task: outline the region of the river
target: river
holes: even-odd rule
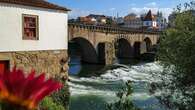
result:
[[[157,63],[159,62],[143,63],[139,63],[135,65],[121,64],[115,64],[111,67],[102,70],[103,67],[100,65],[81,65],[79,59],[75,58],[70,60],[72,61],[69,63],[70,67],[69,74],[70,72],[70,83],[69,81],[71,95],[70,110],[105,110],[105,104],[113,102],[117,100],[117,98],[115,94],[125,85],[125,82],[129,80],[132,81],[133,94],[131,95],[131,99],[135,106],[136,106],[142,110],[168,110],[165,105],[161,104],[157,97],[156,96],[160,95],[160,91],[159,93],[157,92],[153,94],[150,93],[151,83],[157,83],[162,81],[161,78],[162,77],[159,73],[162,71],[162,67]],[[102,73],[98,76],[97,73]]]

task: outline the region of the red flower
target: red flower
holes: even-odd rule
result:
[[[35,109],[40,101],[46,96],[62,87],[62,84],[59,83],[54,81],[51,79],[46,80],[45,78],[45,74],[42,74],[36,77],[35,75],[35,71],[30,72],[26,78],[22,70],[14,68],[11,72],[3,73],[5,74],[0,74],[0,100],[3,102],[8,103],[19,106],[23,107],[30,110],[33,109]]]

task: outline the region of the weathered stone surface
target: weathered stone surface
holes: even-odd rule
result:
[[[115,51],[114,44],[107,42],[105,44],[105,63],[106,65],[110,65],[113,64],[115,57]]]
[[[10,67],[11,69],[14,65],[15,66],[22,69],[26,72],[30,72],[33,68],[37,73],[45,73],[49,76],[53,76],[58,75],[62,76],[66,78],[68,77],[68,57],[67,50],[49,50],[47,51],[28,51],[14,52],[0,53],[0,60],[6,60],[10,61]],[[61,62],[62,58],[65,61]]]
[[[97,51],[99,48],[98,46],[105,42],[108,42],[113,44],[111,45],[117,44],[117,41],[121,39],[126,39],[128,42],[129,48],[130,48],[131,45],[131,49],[126,49],[128,48],[122,47],[121,47],[124,51],[128,50],[127,54],[123,56],[121,56],[126,58],[139,57],[140,55],[140,53],[145,53],[147,52],[147,48],[143,44],[147,41],[144,39],[148,39],[151,41],[151,45],[153,45],[157,44],[158,41],[160,36],[160,33],[156,33],[148,32],[149,33],[141,32],[124,31],[120,30],[110,30],[102,28],[101,29],[97,28],[91,28],[88,26],[69,25],[69,29],[68,33],[69,41],[75,41],[75,39],[82,39],[86,40],[90,44],[92,48],[90,50],[87,48],[85,48],[86,43],[81,44],[81,45],[80,49],[85,51],[83,51],[82,61],[84,58],[85,62],[92,63],[94,63],[94,60],[91,60],[92,58],[95,59],[99,58],[100,60],[101,63],[105,61],[107,63],[105,64],[110,64],[112,59],[117,58],[115,57],[111,58],[111,55],[109,55],[108,54],[112,54],[113,51],[117,51],[116,50],[108,49],[109,47],[109,45],[107,49],[103,49],[106,50],[111,50],[110,52],[106,51],[108,53],[105,53],[101,51],[101,53]],[[95,53],[94,50],[101,56],[97,56],[91,53]],[[109,56],[104,56],[102,55],[106,54]],[[104,58],[101,58],[99,57],[103,57]],[[95,63],[97,62],[96,60]]]
[[[98,45],[98,49],[99,63],[102,64],[109,65],[113,64],[114,58],[115,60],[115,53],[114,44],[109,42],[103,42]]]

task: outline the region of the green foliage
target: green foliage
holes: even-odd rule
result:
[[[177,8],[178,11],[175,12],[177,16],[176,15],[176,19],[172,22],[174,22],[175,26],[168,29],[162,34],[160,41],[160,47],[158,55],[159,58],[158,59],[162,62],[164,66],[169,68],[172,64],[174,67],[174,72],[178,75],[174,75],[176,76],[178,80],[180,80],[182,84],[186,85],[190,84],[195,83],[195,79],[194,81],[195,75],[195,45],[195,15],[193,15],[193,9],[192,11],[194,5],[192,4],[195,2],[191,2],[191,3],[187,5],[187,2],[184,6],[184,9],[182,9],[180,5]]]
[[[40,109],[43,110],[65,110],[63,106],[55,103],[51,97],[47,97],[41,102],[40,106]]]
[[[112,25],[113,24],[113,20],[111,18],[107,18],[106,23],[108,25]]]
[[[56,80],[60,82],[64,85],[60,90],[50,95],[50,97],[46,97],[41,103],[40,106],[41,110],[68,110],[69,104],[70,95],[69,91],[69,87],[65,79],[63,79],[59,76],[56,76],[55,79]]]
[[[119,100],[113,103],[107,104],[106,106],[106,110],[141,110],[139,109],[138,108],[134,106],[133,102],[129,99],[129,97],[132,93],[133,92],[132,88],[129,81],[128,83],[127,81],[126,86],[125,88],[121,88],[123,89],[115,95],[119,98]]]
[[[195,56],[195,1],[193,1],[189,3],[185,3],[183,6],[180,4],[175,11],[176,19],[173,21],[174,27],[171,27],[165,31],[162,35],[160,39],[160,48],[158,54],[158,59],[160,60],[166,71],[165,70],[163,74],[172,75],[173,79],[169,82],[164,82],[162,89],[165,91],[169,91],[169,93],[162,94],[161,98],[160,98],[162,102],[168,105],[171,109],[175,108],[179,110],[195,110]],[[179,92],[179,95],[174,94]]]
[[[51,96],[54,102],[60,105],[63,105],[64,107],[64,108],[68,109],[70,96],[69,89],[69,87],[67,83],[65,82],[67,81],[62,81],[61,79],[61,81],[64,85],[62,89],[52,94]]]

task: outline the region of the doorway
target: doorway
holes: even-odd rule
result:
[[[9,61],[3,61],[5,60],[1,61],[0,62],[0,74],[4,73],[9,70]]]

